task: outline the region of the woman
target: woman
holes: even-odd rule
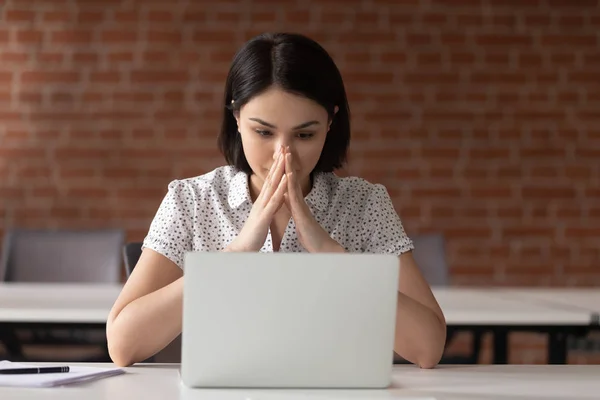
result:
[[[423,368],[432,368],[440,361],[444,346],[446,327],[443,314],[411,255],[413,244],[406,235],[385,188],[358,178],[339,178],[331,172],[344,164],[350,137],[349,110],[342,78],[335,64],[322,47],[304,36],[291,34],[263,34],[247,42],[234,57],[226,83],[224,102],[225,112],[218,144],[228,164],[201,176],[172,182],[144,241],[142,255],[111,311],[107,323],[109,355],[118,366],[126,366],[146,359],[162,349],[181,333],[182,321],[183,258],[186,251],[345,252],[392,253],[398,255],[401,263],[396,323],[395,353]]]

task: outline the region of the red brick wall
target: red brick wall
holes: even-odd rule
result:
[[[333,55],[345,78],[353,115],[353,145],[348,172],[387,185],[409,234],[442,230],[447,236],[453,283],[582,285],[600,284],[600,20],[600,9],[597,0],[401,0],[281,2],[271,0],[218,2],[138,0],[7,0],[0,8],[0,232],[9,227],[125,227],[131,240],[142,239],[170,180],[204,173],[224,163],[214,144],[222,110],[222,90],[230,59],[243,41],[264,30],[302,31],[320,41]]]
[[[338,63],[345,77],[353,114],[353,147],[348,171],[387,185],[409,233],[438,230],[447,234],[452,273],[456,283],[539,284],[600,284],[600,111],[600,56],[599,47],[600,11],[596,1],[487,0],[373,1],[347,7],[345,2],[321,1],[304,8],[271,2],[223,2],[213,7],[189,1],[47,1],[8,1],[1,11],[0,47],[0,226],[124,226],[132,239],[141,239],[170,179],[204,173],[223,162],[214,145],[220,119],[223,82],[232,54],[246,39],[263,30],[288,30],[304,32],[321,41]]]
[[[402,0],[358,2],[356,7],[347,7],[348,2],[320,1],[307,8],[280,5],[276,1],[252,2],[229,1],[210,6],[188,1],[8,1],[0,13],[0,226],[124,226],[132,239],[141,239],[170,179],[203,173],[223,163],[214,146],[221,112],[220,99],[228,64],[235,50],[246,39],[263,30],[291,30],[309,33],[329,49],[343,72],[350,97],[354,125],[350,172],[387,185],[410,234],[435,229],[447,234],[453,278],[458,283],[539,284],[599,284],[600,194],[600,96],[599,9],[596,1],[516,0]]]

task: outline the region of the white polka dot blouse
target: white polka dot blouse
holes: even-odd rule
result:
[[[183,266],[184,254],[189,251],[221,251],[239,234],[249,214],[252,206],[248,183],[248,175],[232,166],[223,166],[201,176],[173,181],[168,185],[168,190],[151,224],[143,245],[165,256],[179,266]],[[347,252],[366,253],[387,253],[399,255],[415,248],[407,235],[385,187],[380,184],[374,184],[357,177],[339,177],[332,173],[316,173],[313,178],[313,186],[305,200],[316,220]],[[299,243],[292,219],[283,236],[279,252],[307,252]],[[270,230],[260,252],[274,252]]]

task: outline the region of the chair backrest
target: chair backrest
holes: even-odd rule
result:
[[[448,275],[448,265],[446,257],[445,242],[443,234],[432,233],[432,234],[415,235],[412,239],[414,245],[413,256],[417,265],[430,286],[447,286],[449,282]]]
[[[131,274],[141,255],[142,251],[142,242],[130,242],[123,246],[123,259],[126,271],[126,275],[128,278]]]
[[[123,231],[118,229],[96,230],[36,230],[14,229],[7,232],[4,239],[2,259],[0,265],[0,278],[4,277],[5,281],[22,282],[82,282],[106,283],[119,282],[121,277],[121,259],[120,250],[123,244],[125,235]]]

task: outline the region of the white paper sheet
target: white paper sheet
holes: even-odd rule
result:
[[[69,373],[55,373],[35,374],[13,375],[0,375],[0,386],[35,387],[53,387],[94,380],[126,373],[122,368],[105,368],[81,366],[71,366]],[[41,367],[41,365],[21,364],[4,360],[0,362],[0,369]]]

